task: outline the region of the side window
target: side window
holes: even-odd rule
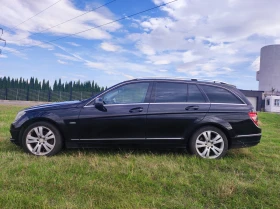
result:
[[[159,82],[156,84],[155,93],[154,91],[155,99],[154,103],[158,103],[177,102],[186,102],[187,100],[187,84],[183,83],[179,83],[163,82]]]
[[[139,103],[143,103],[145,100],[146,95],[148,90],[149,84],[150,83],[135,83],[131,84],[128,84],[117,88],[103,95],[103,100],[105,104],[120,104]]]
[[[189,84],[188,87],[188,100],[186,101],[191,102],[196,102],[201,103],[205,102],[205,98],[203,96],[201,92],[196,85],[192,84]]]
[[[243,104],[241,100],[239,99],[233,94],[229,91],[225,89],[217,87],[205,85],[201,85],[204,91],[207,95],[210,101],[210,102],[215,103],[230,103],[239,104]]]
[[[280,99],[275,99],[274,105],[279,107],[280,105]]]
[[[270,104],[270,99],[268,99],[266,100],[268,107]]]

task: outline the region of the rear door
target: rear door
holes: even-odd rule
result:
[[[152,143],[183,143],[184,136],[187,130],[195,123],[203,119],[209,109],[210,105],[206,100],[206,97],[201,92],[199,88],[194,84],[190,84],[183,82],[155,82],[152,93],[151,103],[150,103],[147,115],[146,138]]]

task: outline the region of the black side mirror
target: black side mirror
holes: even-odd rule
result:
[[[95,108],[101,111],[107,111],[107,110],[104,106],[103,99],[98,97],[98,98],[95,99],[95,103],[94,104]]]

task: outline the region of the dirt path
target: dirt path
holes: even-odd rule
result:
[[[33,106],[43,104],[50,103],[48,102],[43,102],[31,101],[27,101],[11,100],[0,100],[0,105],[11,106]]]

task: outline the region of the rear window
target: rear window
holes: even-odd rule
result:
[[[187,100],[187,84],[183,83],[177,83],[163,82],[159,82],[156,84],[155,95],[155,103],[159,103],[176,102],[186,102]]]
[[[230,103],[239,104],[243,104],[243,103],[239,98],[229,91],[225,89],[217,87],[205,85],[201,85],[202,88],[208,97],[211,103]]]

